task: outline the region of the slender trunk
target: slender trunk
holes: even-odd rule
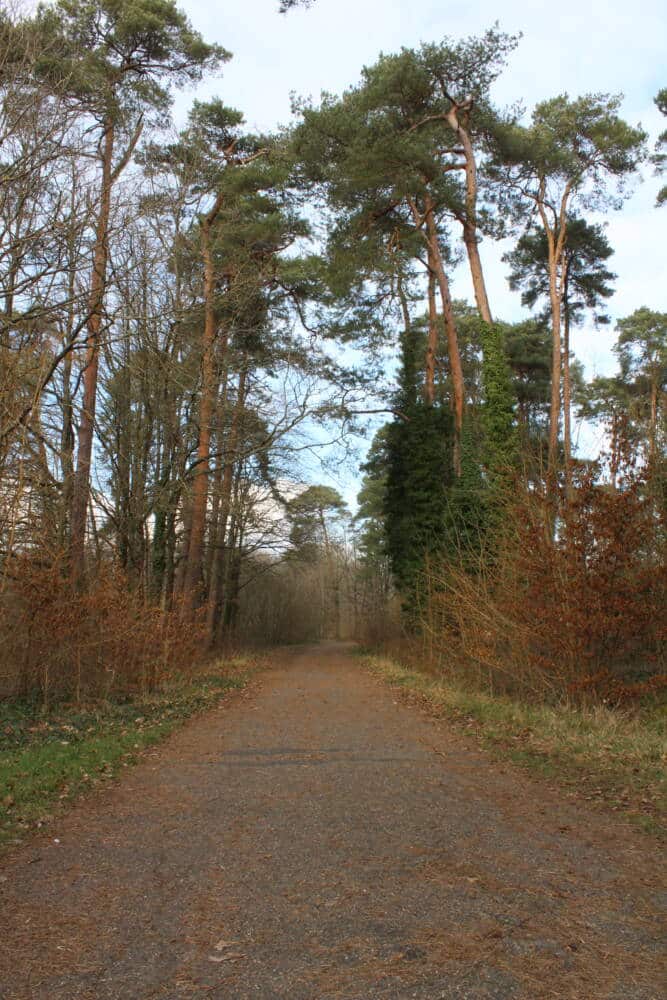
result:
[[[560,384],[561,380],[561,300],[558,287],[558,264],[552,248],[553,240],[549,239],[549,289],[552,318],[552,355],[551,388],[548,452],[548,475],[550,491],[555,488],[558,464],[558,453],[559,423],[561,404]]]
[[[202,384],[199,409],[199,421],[198,442],[193,484],[192,515],[187,560],[184,581],[184,611],[191,612],[196,605],[200,594],[203,552],[209,485],[209,465],[211,429],[215,395],[215,376],[214,353],[216,330],[215,305],[215,277],[211,241],[211,227],[222,205],[222,200],[219,195],[212,210],[202,221],[201,244],[204,267],[204,305],[205,315],[201,369],[202,373]]]
[[[174,498],[174,503],[167,516],[166,523],[166,537],[164,578],[161,597],[161,610],[166,611],[172,610],[174,601],[175,581],[176,528],[176,516],[177,498]]]
[[[247,371],[245,365],[240,371],[236,402],[234,407],[227,446],[225,450],[225,461],[222,481],[220,505],[216,544],[216,551],[212,566],[207,617],[207,627],[210,643],[214,642],[222,604],[222,594],[225,572],[225,540],[231,507],[234,467],[236,463],[242,412],[245,402]]]
[[[430,405],[434,405],[435,395],[435,371],[438,337],[438,322],[436,300],[436,278],[432,252],[429,246],[428,257],[429,262],[428,283],[428,300],[429,310],[428,333],[425,362],[425,378],[424,393],[426,402]]]
[[[397,289],[399,298],[401,305],[404,327],[404,333],[408,336],[411,326],[411,322],[408,303],[403,286],[402,277],[401,279],[400,273],[397,278]]]
[[[561,404],[561,359],[562,355],[561,334],[561,298],[565,274],[560,274],[561,280],[559,284],[559,273],[563,267],[567,232],[567,210],[571,187],[571,181],[565,185],[558,213],[553,210],[553,223],[549,221],[547,204],[545,196],[546,182],[542,177],[536,197],[536,204],[546,236],[548,249],[549,287],[549,294],[552,317],[552,373],[548,451],[547,492],[555,493],[557,485],[559,423]]]
[[[229,558],[227,562],[224,589],[224,609],[222,620],[224,633],[228,635],[233,631],[238,611],[240,588],[240,577],[242,560],[243,530],[242,525],[237,525],[236,518],[233,517],[230,532],[231,546]]]
[[[86,528],[86,517],[88,505],[98,377],[99,353],[108,257],[108,237],[112,184],[112,163],[115,134],[113,122],[108,121],[105,126],[102,159],[102,182],[100,208],[97,224],[89,300],[89,313],[85,363],[83,374],[83,392],[82,409],[78,435],[77,467],[72,486],[72,506],[70,528],[70,572],[72,580],[79,586],[83,583]]]
[[[477,217],[476,213],[477,197],[477,175],[474,151],[468,131],[461,124],[458,116],[461,109],[454,105],[447,116],[447,121],[458,137],[464,153],[466,186],[465,215],[462,221],[464,242],[468,258],[476,303],[480,315],[484,322],[491,324],[492,320],[477,237]]]
[[[62,492],[60,522],[60,543],[64,553],[69,549],[69,515],[71,507],[71,499],[74,464],[73,405],[71,387],[71,373],[72,369],[71,354],[68,354],[63,363],[62,388],[63,397],[62,412],[61,443]]]
[[[179,599],[183,599],[188,562],[192,515],[192,497],[184,493],[182,500],[181,509],[181,519],[183,527],[177,555],[176,551],[176,538],[174,542],[175,565],[174,570],[174,593]]]
[[[225,631],[229,636],[234,632],[238,615],[240,592],[240,583],[242,560],[242,538],[239,538],[238,544],[235,550],[227,589],[227,599],[225,603],[224,620],[224,625]]]
[[[167,510],[163,507],[161,498],[155,509],[150,569],[150,592],[154,599],[159,599],[162,593],[165,575],[166,564],[167,528]],[[165,489],[168,482],[168,470],[166,470],[161,489]]]
[[[620,461],[619,437],[618,432],[618,417],[615,409],[612,413],[611,432],[611,484],[614,491],[617,487],[618,472]]]
[[[208,584],[209,595],[216,549],[217,532],[220,510],[221,487],[224,465],[225,464],[221,453],[217,460],[213,477],[212,502],[208,544],[205,558],[204,577]],[[222,376],[222,385],[217,402],[216,433],[217,448],[218,452],[222,452],[222,442],[224,438],[225,422],[225,413],[227,404],[228,372],[226,368]]]
[[[60,544],[63,554],[68,558],[70,539],[70,518],[74,469],[74,414],[72,392],[72,352],[68,351],[63,360],[62,375],[62,421],[60,437],[60,458],[62,474],[62,488],[60,518]],[[63,346],[72,342],[75,320],[76,270],[76,235],[71,228],[68,241],[68,297],[67,320],[63,338]],[[72,188],[70,210],[74,218],[76,185],[74,176],[71,177]]]
[[[649,466],[651,473],[655,472],[654,467],[656,455],[657,428],[658,420],[658,379],[653,377],[651,381],[650,398],[650,415],[649,438]]]
[[[564,425],[563,429],[564,443],[564,452],[566,495],[569,501],[572,493],[572,466],[571,443],[571,384],[570,365],[569,306],[567,292],[567,277],[565,283],[563,302],[563,355],[562,360],[563,382],[563,403]]]
[[[487,294],[475,226],[465,222],[463,228],[463,236],[470,268],[475,298],[479,313],[484,322],[491,324],[493,321]]]
[[[464,405],[464,383],[455,322],[448,282],[443,263],[439,245],[437,230],[432,209],[428,205],[426,217],[429,249],[432,256],[433,265],[440,290],[445,328],[447,338],[452,390],[455,429],[454,466],[456,474],[460,476],[460,444]]]

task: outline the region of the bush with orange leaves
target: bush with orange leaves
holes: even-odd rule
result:
[[[155,691],[176,674],[188,672],[201,656],[203,629],[200,620],[184,624],[178,609],[167,612],[147,603],[139,592],[131,590],[121,574],[104,566],[87,592],[75,592],[56,561],[46,565],[28,555],[13,560],[5,569],[4,585],[0,597],[0,695],[8,697],[40,697],[45,706],[55,699],[82,701]]]
[[[580,467],[569,495],[563,492],[556,501],[535,489],[519,488],[504,500],[502,527],[491,550],[481,555],[475,572],[470,572],[470,560],[430,567],[424,585],[423,623],[433,664],[446,671],[451,670],[490,691],[577,702],[603,701],[616,704],[667,686],[666,645],[667,570],[664,513],[649,472],[628,461],[622,473],[615,469],[612,484],[601,462]]]

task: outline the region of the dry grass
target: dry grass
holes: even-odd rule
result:
[[[422,700],[439,716],[445,716],[470,733],[495,754],[580,792],[588,799],[602,802],[616,811],[621,811],[650,832],[665,833],[666,798],[664,766],[667,748],[667,712],[664,705],[656,702],[630,712],[599,705],[590,708],[531,703],[472,690],[405,666],[385,656],[364,656],[364,664],[391,684]]]

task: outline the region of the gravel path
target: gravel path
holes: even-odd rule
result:
[[[5,1000],[176,1000],[203,998],[218,1000],[502,1000],[552,998],[591,1000],[657,1000],[661,999],[660,894],[651,842],[618,820],[560,800],[558,793],[506,766],[494,764],[445,725],[404,704],[382,682],[362,672],[343,645],[327,644],[284,655],[253,689],[188,725],[151,753],[118,784],[90,796],[38,838],[6,860],[0,871],[0,996]]]

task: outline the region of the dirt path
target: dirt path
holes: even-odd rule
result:
[[[262,677],[259,690],[192,722],[135,768],[119,785],[94,794],[0,868],[0,996],[5,1000],[180,1000],[200,997],[221,1000],[400,1000],[489,1000],[553,998],[656,1000],[664,995],[660,987],[659,888],[648,840],[610,819],[561,802],[557,794],[471,750],[445,726],[396,701],[392,690],[364,673],[340,645],[302,649]]]

